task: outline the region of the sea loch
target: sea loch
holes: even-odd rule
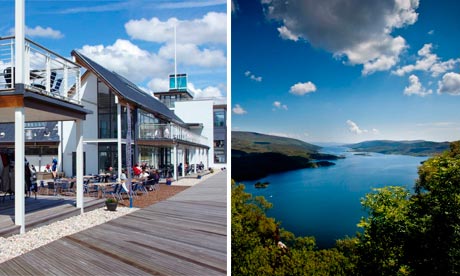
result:
[[[361,207],[360,200],[365,194],[371,192],[375,188],[392,185],[405,186],[412,191],[417,175],[417,167],[428,157],[416,157],[397,155],[386,155],[374,153],[363,155],[357,155],[344,147],[325,147],[321,152],[346,156],[346,158],[335,161],[335,166],[312,169],[304,169],[270,175],[258,181],[271,183],[265,188],[258,189],[253,186],[256,181],[242,181],[246,187],[246,191],[256,196],[260,194],[273,204],[273,208],[268,211],[267,215],[275,218],[282,223],[282,227],[298,236],[315,236],[319,247],[326,248],[334,246],[335,240],[349,236],[354,236],[359,229],[356,225],[362,217],[367,215],[366,211]]]

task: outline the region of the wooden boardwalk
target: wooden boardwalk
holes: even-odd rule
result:
[[[6,262],[0,264],[0,275],[227,275],[227,257],[226,178],[226,172],[221,172],[169,199],[106,223],[63,238]]]
[[[80,209],[75,207],[75,197],[49,196],[42,196],[38,195],[36,200],[34,197],[26,197],[25,204],[25,210],[26,214],[25,218],[26,226],[26,232],[36,227],[37,227],[51,223],[58,220],[62,220],[66,218],[80,214]],[[6,237],[15,234],[19,234],[21,227],[14,224],[14,196],[13,199],[6,198],[4,199],[0,199],[0,237]],[[89,211],[104,206],[104,200],[91,197],[85,197],[85,211]]]

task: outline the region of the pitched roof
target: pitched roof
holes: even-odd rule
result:
[[[73,50],[71,54],[76,57],[78,63],[79,63],[92,72],[108,86],[114,90],[114,91],[120,98],[140,107],[144,110],[164,119],[171,121],[182,126],[187,127],[185,123],[172,111],[164,104],[142,90],[133,83],[115,72],[109,70],[85,56],[77,51]]]

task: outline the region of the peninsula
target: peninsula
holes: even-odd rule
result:
[[[251,132],[236,131],[232,131],[232,178],[238,181],[259,179],[266,176],[271,173],[275,173],[304,168],[314,168],[334,165],[334,163],[329,161],[344,158],[335,155],[319,153],[321,147],[314,145],[295,139]]]
[[[376,140],[374,141],[367,141],[359,143],[346,145],[344,146],[350,147],[352,151],[361,152],[372,152],[386,154],[395,154],[415,156],[431,156],[438,153],[441,153],[449,149],[450,142],[435,142],[419,140],[409,141]]]

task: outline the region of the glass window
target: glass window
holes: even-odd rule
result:
[[[214,110],[214,126],[217,127],[225,127],[226,125],[225,114],[225,110]]]

